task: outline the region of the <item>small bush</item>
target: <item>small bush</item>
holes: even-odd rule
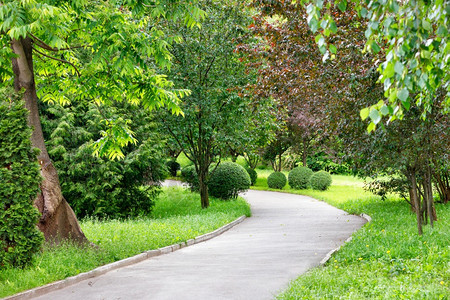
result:
[[[281,189],[286,185],[287,179],[286,181],[286,176],[281,172],[272,172],[267,179],[267,183],[269,187],[270,188],[277,189]]]
[[[199,187],[198,176],[194,165],[189,165],[191,166],[184,167],[181,171],[181,176],[183,180],[184,181],[188,184],[192,192],[193,191],[198,191],[199,189]]]
[[[324,171],[318,171],[312,175],[310,180],[312,188],[316,190],[326,190],[331,185],[332,181],[331,175],[328,172]]]
[[[250,177],[251,181],[251,185],[254,185],[256,182],[258,176],[256,171],[253,169],[247,167],[246,170]]]
[[[250,187],[251,181],[250,177],[246,170],[243,167],[236,163],[230,162],[225,162],[220,164],[212,174],[208,184],[209,191],[212,196],[224,199],[236,199],[239,193],[245,191]]]
[[[175,177],[177,175],[177,171],[180,170],[180,164],[178,162],[171,160],[169,161],[167,161],[166,164],[167,167],[171,176]]]
[[[33,256],[40,248],[44,238],[36,226],[39,217],[39,213],[33,204],[38,192],[41,179],[35,151],[32,151],[31,138],[31,130],[27,124],[27,111],[24,107],[22,101],[14,100],[10,103],[0,100],[0,217],[0,269],[6,267],[24,267],[31,262]]]
[[[301,166],[295,168],[289,172],[288,177],[288,181],[291,188],[296,189],[304,189],[308,188],[310,181],[311,176],[313,175],[313,171],[307,167]]]

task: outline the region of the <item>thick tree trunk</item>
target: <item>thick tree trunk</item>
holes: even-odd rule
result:
[[[49,157],[45,144],[38,111],[36,88],[34,78],[32,51],[32,45],[30,37],[25,39],[13,40],[11,43],[13,51],[18,57],[12,59],[12,64],[15,77],[14,82],[16,91],[24,90],[24,97],[26,108],[30,111],[28,120],[29,126],[33,128],[33,131],[31,139],[33,146],[39,149],[40,153],[37,158],[41,167],[41,175],[43,179],[41,186],[41,191],[34,203],[41,213],[41,216],[38,226],[43,233],[47,241],[58,243],[63,239],[71,239],[79,243],[85,243],[87,240],[80,227],[74,213],[62,195],[58,175]]]

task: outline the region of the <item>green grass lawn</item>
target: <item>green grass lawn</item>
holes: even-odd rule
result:
[[[278,296],[277,299],[449,299],[450,291],[450,205],[436,204],[438,219],[434,228],[424,227],[424,236],[418,236],[415,220],[415,215],[410,212],[409,205],[403,200],[392,197],[384,201],[362,189],[363,182],[355,177],[333,175],[333,183],[329,190],[325,191],[302,190],[296,191],[286,187],[281,191],[311,196],[354,214],[366,213],[372,217],[372,222],[367,224],[353,235],[353,239],[341,248],[324,267],[315,268],[291,282],[289,288]],[[268,190],[266,180],[271,171],[258,170],[259,177],[255,189]]]
[[[145,218],[126,220],[112,220],[100,221],[91,219],[83,220],[81,226],[88,239],[97,245],[99,249],[89,247],[81,248],[68,243],[53,248],[45,244],[43,251],[35,256],[33,265],[25,269],[8,269],[0,270],[0,297],[4,297],[35,287],[91,270],[99,266],[135,255],[147,250],[155,249],[184,241],[212,231],[230,222],[243,215],[250,216],[250,209],[248,204],[240,198],[234,201],[222,201],[212,198],[210,209],[201,209],[199,195],[179,188],[166,188],[155,204],[151,216]]]

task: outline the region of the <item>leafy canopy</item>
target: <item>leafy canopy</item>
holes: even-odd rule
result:
[[[169,0],[165,1],[51,1],[21,0],[23,1],[0,1],[0,81],[8,85],[12,85],[13,75],[11,64],[12,51],[9,45],[11,40],[31,39],[34,57],[34,74],[37,78],[38,96],[42,101],[55,102],[65,105],[71,102],[86,99],[100,106],[114,106],[115,102],[127,101],[135,105],[141,105],[146,109],[151,110],[165,106],[173,113],[178,114],[182,113],[178,105],[181,97],[190,94],[188,90],[174,88],[173,83],[156,70],[166,70],[171,67],[172,57],[168,49],[170,44],[180,42],[182,38],[175,34],[167,35],[160,23],[165,19],[176,20],[189,27],[199,26],[198,21],[204,17],[204,12],[191,2]],[[136,142],[127,120],[118,118],[105,120],[109,129],[102,132],[103,137],[94,145],[94,152],[100,156],[106,155],[112,158],[124,157],[121,148],[129,143]]]

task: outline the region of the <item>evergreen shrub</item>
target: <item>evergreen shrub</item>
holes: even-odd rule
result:
[[[330,174],[328,172],[324,171],[318,171],[312,175],[310,180],[312,188],[316,190],[323,190],[321,191],[328,189],[332,182],[332,178]]]
[[[177,162],[173,160],[170,160],[166,162],[166,165],[168,169],[171,176],[175,177],[177,175],[177,171],[180,170],[180,164]]]
[[[313,171],[307,167],[301,166],[300,166],[291,170],[288,175],[288,182],[290,187],[294,189],[306,189],[308,188],[310,183],[310,179],[313,174]]]
[[[41,179],[35,151],[33,151],[30,139],[31,131],[27,124],[27,117],[28,111],[23,107],[23,102],[16,99],[10,102],[0,101],[0,268],[11,267],[24,267],[31,262],[33,256],[40,248],[43,241],[43,236],[36,226],[39,217],[39,213],[33,203],[39,191],[39,186]]]
[[[251,185],[254,185],[256,183],[257,179],[258,176],[256,171],[255,170],[248,167],[247,166],[246,170],[250,177],[251,181]]]
[[[102,113],[112,118],[119,116],[132,119],[131,129],[135,134],[140,143],[135,145],[131,144],[123,149],[124,156],[120,161],[92,156],[91,143],[100,138],[100,131],[105,129],[102,115],[95,105],[82,100],[74,101],[72,106],[63,107],[56,104],[50,105],[43,102],[40,107],[45,138],[47,142],[49,153],[58,171],[63,195],[71,206],[78,217],[94,216],[100,218],[124,218],[145,215],[151,211],[155,199],[160,191],[159,182],[164,179],[167,171],[163,154],[163,146],[161,137],[157,134],[155,129],[156,125],[149,114],[125,103],[118,104],[115,108],[102,107]]]
[[[272,172],[267,179],[267,183],[269,187],[269,188],[278,189],[282,189],[286,184],[287,180],[285,175],[281,172]]]
[[[251,180],[249,175],[245,169],[237,163],[229,162],[225,162],[220,164],[212,174],[208,183],[208,187],[210,195],[218,198],[227,199],[233,199],[237,198],[239,193],[248,190],[251,184]]]

